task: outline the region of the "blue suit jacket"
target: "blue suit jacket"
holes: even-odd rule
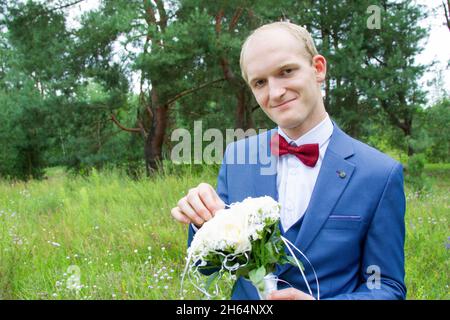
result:
[[[406,289],[404,282],[404,246],[405,228],[404,224],[405,204],[402,167],[399,163],[382,153],[347,135],[334,124],[333,132],[325,155],[309,205],[305,213],[303,223],[294,243],[310,260],[319,278],[320,299],[405,299]],[[228,204],[242,200],[248,197],[257,197],[267,195],[277,199],[276,170],[277,157],[270,155],[270,138],[277,131],[274,129],[265,133],[237,141],[228,145],[219,174],[217,191],[222,200]],[[300,290],[308,292],[298,268],[286,264],[277,268],[278,276]],[[239,278],[234,288],[232,299],[259,299],[255,287],[247,280]],[[303,263],[307,279],[315,296],[317,291],[314,275],[307,262],[298,256]],[[192,239],[194,232],[190,226],[188,244]]]

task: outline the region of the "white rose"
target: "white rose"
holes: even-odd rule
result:
[[[242,212],[231,209],[229,210],[222,210],[220,217],[220,225],[218,228],[218,237],[225,240],[227,243],[231,243],[234,248],[235,253],[242,253],[251,249],[251,244],[249,239],[247,230],[248,228],[248,215]]]
[[[258,239],[258,233],[263,230],[266,223],[271,223],[278,220],[280,216],[280,207],[278,203],[270,197],[267,196],[258,198],[247,198],[241,202],[233,203],[230,208],[217,211],[215,216],[211,219],[203,224],[202,228],[196,233],[189,249],[195,260],[201,259],[211,252],[232,248],[235,254],[239,254],[251,250],[251,241]]]
[[[248,216],[247,215],[232,209],[226,210],[219,210],[214,217],[214,218],[204,223],[201,229],[195,235],[191,245],[191,249],[195,255],[207,255],[209,251],[223,250],[227,248],[233,248],[236,254],[251,250],[251,245],[247,231]]]

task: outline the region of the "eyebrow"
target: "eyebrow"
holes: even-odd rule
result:
[[[299,67],[299,64],[295,62],[289,62],[279,65],[276,69],[277,71],[291,67]],[[254,83],[254,82],[261,79],[260,77],[255,77],[251,79],[250,80],[249,82],[252,86]]]
[[[294,62],[288,62],[290,63],[286,63],[278,67],[277,70],[285,69],[289,67],[299,67],[299,64]]]

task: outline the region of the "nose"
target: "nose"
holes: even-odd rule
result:
[[[271,104],[272,105],[276,104],[283,99],[283,97],[286,92],[286,90],[277,79],[270,79],[268,80],[269,92],[269,96]]]

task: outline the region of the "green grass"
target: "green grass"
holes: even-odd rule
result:
[[[426,173],[428,189],[422,194],[414,192],[407,187],[407,209],[405,218],[406,230],[405,255],[406,263],[406,283],[408,290],[408,299],[450,299],[450,279],[449,275],[450,265],[450,230],[449,226],[450,210],[449,196],[450,192],[450,166],[446,164],[433,165],[426,165]]]
[[[25,183],[0,183],[0,299],[58,299],[65,298],[104,299],[180,299],[179,280],[184,264],[187,236],[187,227],[174,222],[170,215],[170,210],[188,189],[204,180],[213,180],[213,173],[161,176],[151,180],[134,181],[117,173],[94,173],[88,178],[66,176],[61,170],[54,170],[48,180]],[[72,265],[78,266],[80,272],[82,288],[76,296],[76,290],[67,290],[66,285],[71,274],[67,269]],[[199,296],[190,291],[182,295],[187,299]]]
[[[174,222],[170,215],[170,210],[189,189],[203,181],[215,185],[218,167],[192,167],[182,170],[173,168],[165,174],[151,179],[133,180],[117,172],[94,172],[86,178],[67,175],[61,168],[50,169],[47,180],[27,182],[0,182],[0,299],[197,299],[201,296],[188,282],[185,286],[185,291],[180,293],[180,280],[185,261],[187,227]],[[426,167],[430,182],[428,191],[420,195],[407,189],[407,199],[406,279],[409,299],[449,299],[449,230],[448,226],[449,212],[450,167],[446,165]],[[73,272],[80,274],[81,287],[78,291],[68,288]]]

